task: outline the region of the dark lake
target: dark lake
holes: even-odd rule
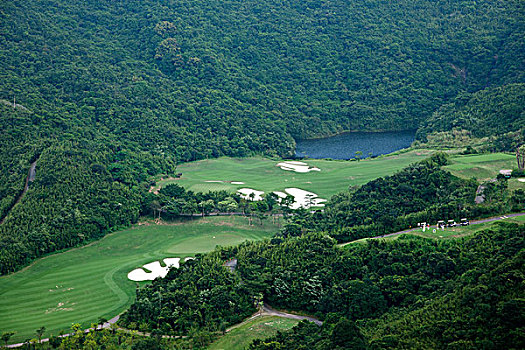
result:
[[[296,155],[300,157],[308,156],[310,158],[314,158],[319,159],[323,158],[342,159],[350,159],[355,157],[358,150],[362,152],[361,158],[372,157],[393,152],[408,147],[414,141],[415,135],[415,131],[400,131],[396,132],[350,132],[327,138],[308,140],[297,140]]]

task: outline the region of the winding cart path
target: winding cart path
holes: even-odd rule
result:
[[[485,223],[503,220],[514,217],[525,216],[525,211],[520,213],[507,214],[489,218],[483,219],[470,221],[470,225],[480,224]],[[373,237],[368,237],[368,239],[375,239],[389,237],[421,230],[421,228],[417,227],[410,229],[401,231],[393,233],[381,235]],[[345,243],[339,244],[340,247],[345,246],[356,241],[351,241]]]

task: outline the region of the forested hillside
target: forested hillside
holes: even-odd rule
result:
[[[523,4],[519,1],[424,1],[406,0],[393,3],[374,0],[348,1],[167,1],[60,1],[30,2],[12,0],[1,4],[2,48],[1,54],[2,97],[10,101],[14,97],[28,108],[59,120],[73,118],[80,124],[137,141],[150,149],[165,148],[183,160],[206,156],[213,148],[218,153],[236,154],[240,149],[285,152],[293,145],[288,135],[303,137],[344,130],[413,129],[436,109],[462,91],[474,92],[488,87],[523,81]],[[198,154],[185,154],[184,146],[196,146]],[[204,146],[191,136],[208,138]]]
[[[523,3],[519,1],[433,1],[407,0],[393,3],[375,0],[321,2],[317,1],[126,1],[31,1],[9,0],[0,2],[0,170],[0,220],[5,219],[0,228],[0,273],[13,271],[40,255],[96,238],[119,225],[132,223],[139,215],[147,178],[154,174],[172,172],[177,162],[224,155],[241,156],[256,154],[291,156],[297,138],[327,135],[346,130],[386,130],[415,129],[443,104],[451,102],[461,92],[473,93],[488,88],[523,82]],[[13,207],[24,187],[24,177],[35,160],[37,176],[20,203]]]
[[[425,121],[418,131],[418,138],[423,140],[435,138],[442,141],[444,135],[458,133],[466,134],[469,138],[487,139],[486,143],[490,145],[490,150],[498,150],[513,151],[523,143],[525,138],[525,84],[511,84],[499,87],[485,89],[472,94],[462,93],[451,103],[442,106],[429,118]]]
[[[272,306],[311,313],[326,321],[322,328],[315,326],[298,328],[293,333],[254,343],[251,349],[292,349],[303,348],[324,349],[347,348],[343,339],[362,349],[367,344],[374,349],[398,348],[402,349],[461,347],[467,349],[481,348],[496,349],[503,347],[518,349],[524,345],[522,303],[523,287],[523,225],[501,224],[466,239],[442,241],[406,237],[393,241],[375,241],[338,248],[334,240],[323,234],[306,234],[301,237],[246,243],[238,247],[217,250],[169,273],[166,279],[159,279],[137,292],[137,301],[123,318],[123,325],[149,330],[160,329],[163,333],[182,334],[191,327],[206,332],[214,332],[220,329],[222,322],[235,322],[238,316],[256,311],[248,300],[261,296]],[[221,263],[234,256],[240,261],[237,270],[233,274]]]

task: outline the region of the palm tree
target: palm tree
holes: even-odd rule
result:
[[[0,336],[1,340],[5,342],[5,346],[7,349],[8,344],[7,344],[9,340],[15,333],[16,332],[5,332]]]
[[[36,335],[38,339],[38,342],[41,343],[41,339],[46,329],[43,325],[41,328],[40,326],[40,328],[36,330]]]

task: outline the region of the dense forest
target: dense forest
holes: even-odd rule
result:
[[[511,84],[499,87],[489,88],[470,94],[465,92],[459,95],[450,103],[442,106],[428,118],[418,130],[418,138],[428,141],[436,140],[436,142],[430,142],[433,147],[438,143],[442,146],[455,146],[445,141],[454,141],[456,135],[463,137],[467,136],[467,144],[475,139],[483,139],[482,146],[477,148],[482,151],[514,151],[525,142],[525,84]]]
[[[441,115],[472,113],[479,99],[483,114],[494,104],[513,102],[503,117],[490,117],[486,132],[508,133],[522,128],[520,109],[524,69],[523,20],[524,9],[522,1],[437,1],[406,0],[394,3],[375,0],[321,2],[317,1],[137,1],[32,1],[10,0],[0,2],[0,219],[0,274],[14,271],[41,255],[97,238],[159,207],[174,213],[182,209],[149,198],[146,189],[151,175],[173,172],[178,162],[228,155],[241,157],[253,154],[288,156],[294,152],[295,139],[332,134],[347,130],[393,130],[423,128],[420,135],[466,125],[449,122],[437,123]],[[36,161],[36,177],[17,206],[31,164]],[[466,107],[457,104],[461,96],[469,96]]]
[[[523,272],[524,233],[523,226],[502,223],[463,239],[439,241],[407,236],[393,241],[376,240],[339,248],[333,239],[323,234],[308,233],[299,237],[275,238],[262,242],[252,242],[229,248],[220,248],[183,265],[181,269],[171,271],[165,279],[157,279],[150,286],[137,290],[137,301],[122,318],[123,325],[144,330],[159,330],[163,333],[182,335],[195,328],[212,335],[228,324],[236,322],[241,316],[255,312],[254,301],[261,295],[271,306],[310,313],[326,321],[321,328],[315,325],[301,324],[289,333],[266,340],[255,341],[250,349],[327,349],[346,348],[352,343],[357,348],[385,349],[390,348],[444,348],[449,347],[498,349],[503,347],[518,349],[525,345],[523,334]],[[235,256],[239,263],[234,273],[223,265],[226,260]]]

